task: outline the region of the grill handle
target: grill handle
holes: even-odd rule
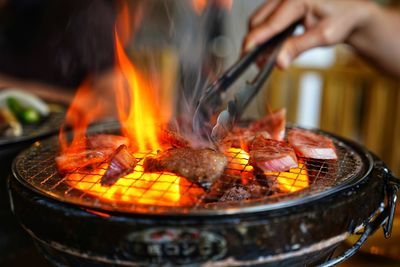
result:
[[[400,188],[400,179],[396,178],[393,174],[382,161],[378,161],[374,167],[377,172],[382,175],[385,182],[385,197],[387,198],[387,202],[386,206],[380,208],[371,216],[369,221],[365,224],[364,231],[360,237],[354,245],[339,256],[328,261],[318,266],[320,267],[329,267],[334,266],[346,260],[356,253],[371,235],[376,231],[382,226],[385,238],[389,238],[391,234],[395,212],[396,207],[397,195]]]

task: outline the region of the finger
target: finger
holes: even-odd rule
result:
[[[277,7],[281,2],[281,0],[269,0],[256,11],[255,14],[253,14],[249,21],[249,29],[251,29],[255,27],[261,23],[268,18],[271,14]]]
[[[335,41],[335,37],[334,32],[335,30],[330,21],[322,21],[318,26],[311,29],[302,35],[296,36],[291,37],[286,41],[278,55],[277,60],[277,65],[282,69],[286,69],[297,56],[302,53],[312,48],[323,46],[332,45]]]
[[[244,50],[247,51],[251,50],[252,48],[277,34],[282,31],[294,22],[305,16],[308,8],[306,2],[308,1],[284,1],[278,8],[271,17],[251,30],[248,34],[245,40],[244,45]]]

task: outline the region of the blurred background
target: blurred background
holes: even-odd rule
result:
[[[322,129],[351,139],[364,145],[384,160],[395,174],[400,175],[400,83],[362,60],[346,45],[314,49],[304,54],[286,71],[275,70],[266,85],[249,108],[246,115],[255,119],[271,110],[283,107],[287,109],[288,121],[302,126]],[[90,76],[101,81],[109,74],[114,62],[114,44],[113,33],[116,16],[120,9],[121,1],[101,0],[0,0],[0,88],[18,88],[30,91],[47,100],[68,104],[80,83]],[[130,18],[127,36],[125,43],[126,50],[136,66],[148,74],[161,91],[165,101],[175,101],[176,114],[191,111],[204,87],[230,65],[236,61],[240,55],[242,40],[247,30],[247,21],[252,12],[264,1],[217,0],[151,1],[128,1]],[[400,256],[400,248],[394,245],[386,246],[379,239],[364,249],[370,252],[392,257]],[[234,87],[238,87],[257,73],[256,67],[246,73]],[[389,8],[400,8],[399,0],[377,1]],[[392,241],[399,242],[399,235],[395,235]],[[227,94],[227,98],[233,94],[233,90]],[[302,29],[296,31],[301,34]]]

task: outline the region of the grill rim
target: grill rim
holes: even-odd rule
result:
[[[337,185],[318,193],[286,200],[281,200],[275,203],[258,202],[254,201],[249,203],[243,202],[240,207],[233,207],[221,204],[220,206],[225,206],[217,209],[208,208],[194,209],[191,207],[178,207],[158,206],[159,212],[149,209],[145,211],[131,210],[124,210],[120,207],[119,209],[110,209],[88,204],[88,205],[71,202],[62,200],[54,194],[44,192],[28,183],[18,172],[17,166],[22,157],[27,153],[35,146],[33,145],[23,151],[13,160],[12,167],[12,176],[26,188],[37,193],[46,198],[49,198],[60,203],[117,215],[122,214],[161,216],[171,216],[200,217],[207,216],[242,215],[254,213],[268,212],[272,212],[289,208],[297,207],[312,203],[324,198],[337,194],[355,186],[362,182],[370,175],[374,167],[374,160],[372,154],[364,147],[351,140],[319,129],[313,128],[300,127],[294,124],[288,124],[287,128],[295,127],[301,129],[309,130],[313,132],[327,136],[334,139],[339,143],[343,143],[360,156],[361,162],[361,167],[359,172],[348,178]],[[118,122],[111,121],[106,123],[99,124],[91,127],[89,133],[97,133],[101,129],[109,131],[120,129]],[[45,143],[56,136],[51,136],[40,141]],[[150,206],[143,204],[137,204],[138,207]]]

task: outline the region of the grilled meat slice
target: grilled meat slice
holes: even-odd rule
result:
[[[228,148],[232,147],[237,148],[241,148],[245,150],[245,151],[249,151],[249,147],[250,145],[256,137],[260,135],[267,139],[271,137],[269,133],[265,131],[255,132],[249,129],[243,128],[235,127],[222,141],[219,145],[220,146],[222,151],[224,151]]]
[[[208,188],[214,181],[216,179],[221,176],[228,162],[226,157],[222,153],[207,149],[195,149],[187,147],[182,148],[174,148],[161,152],[154,157],[149,157],[144,160],[144,168],[145,172],[156,172],[169,171],[187,178],[191,181],[200,185],[205,188]]]
[[[221,151],[225,151],[226,149],[232,147],[241,148],[249,152],[249,147],[255,138],[260,135],[267,139],[283,140],[285,134],[286,114],[286,109],[281,109],[273,113],[269,114],[262,118],[250,124],[248,128],[234,127],[230,133],[219,143],[219,147]]]
[[[107,134],[96,134],[98,135],[94,135],[87,137],[87,149],[97,149],[110,148],[113,150],[115,150],[122,145],[129,146],[129,139],[123,136]]]
[[[250,130],[256,133],[261,131],[265,131],[269,133],[272,139],[280,141],[284,139],[285,134],[286,118],[286,109],[280,109],[278,110],[265,116],[259,120],[256,121],[250,124],[249,127]]]
[[[119,146],[124,145],[129,146],[129,141],[126,137],[114,135],[104,134],[98,134],[72,142],[74,143],[60,155],[55,158],[56,162],[59,172],[63,174],[76,170],[80,168],[88,167],[98,163],[106,161],[114,152]]]
[[[101,179],[101,185],[105,186],[110,186],[114,184],[119,178],[129,173],[133,170],[137,163],[136,159],[129,151],[126,145],[122,144],[117,149],[114,153],[110,158],[110,162],[108,167],[105,173]]]
[[[85,150],[78,152],[67,152],[60,155],[55,158],[56,164],[58,169],[61,174],[64,174],[70,172],[75,171],[80,168],[87,167],[99,163],[103,162],[113,153],[112,149],[107,148],[105,149],[89,150]]]
[[[288,139],[289,143],[293,146],[297,154],[302,157],[316,159],[332,160],[336,160],[337,156],[335,146],[333,142],[330,138],[320,135],[314,133],[310,131],[299,129],[291,129],[288,134]]]
[[[256,168],[265,172],[280,172],[287,171],[298,166],[296,155],[292,147],[290,147],[287,143],[270,139],[266,139],[262,136],[258,136],[252,143],[250,147],[250,155],[249,164]]]
[[[159,139],[163,145],[172,147],[177,148],[183,147],[187,147],[189,146],[189,142],[181,136],[175,131],[167,129],[168,128],[163,128],[159,136]]]

